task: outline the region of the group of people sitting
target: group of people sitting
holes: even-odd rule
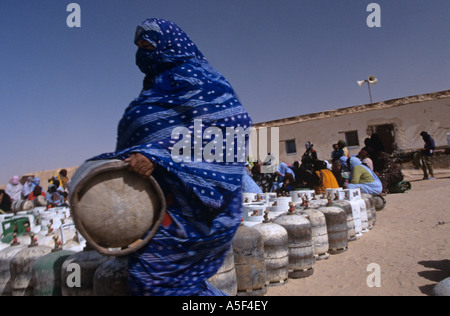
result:
[[[318,155],[312,143],[308,141],[305,145],[306,150],[300,161],[294,162],[292,166],[288,166],[285,162],[281,162],[275,172],[262,172],[262,164],[257,161],[249,171],[249,174],[262,192],[274,192],[281,194],[300,188],[307,188],[312,189],[318,193],[325,193],[327,188],[360,188],[362,193],[375,194],[389,193],[390,189],[403,180],[401,169],[394,161],[390,155],[386,153],[382,144],[377,134],[372,134],[371,138],[366,138],[364,148],[356,155],[350,156],[345,141],[341,140],[333,145],[330,161],[318,159]]]
[[[39,177],[28,177],[26,182],[22,184],[19,176],[14,176],[9,182],[4,190],[0,190],[0,213],[8,213],[12,212],[12,206],[15,201],[27,200],[32,201],[41,196],[46,200],[48,208],[64,206],[68,206],[68,184],[69,180],[66,169],[62,169],[59,173],[48,180],[49,184],[47,190],[43,188]]]

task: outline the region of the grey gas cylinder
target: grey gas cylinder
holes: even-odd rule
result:
[[[330,254],[337,254],[348,250],[348,238],[347,219],[345,211],[341,208],[332,206],[322,207],[317,210],[321,211],[324,214],[326,219]]]
[[[284,227],[273,222],[268,219],[268,212],[266,212],[264,221],[257,225],[253,226],[253,228],[259,231],[263,238],[265,255],[266,269],[266,278],[269,283],[269,286],[283,285],[288,280],[289,266],[289,256],[288,237],[288,233]]]
[[[237,279],[234,261],[234,254],[233,249],[231,246],[226,255],[224,262],[215,275],[208,279],[208,282],[213,286],[230,296],[237,296]]]
[[[306,215],[300,215],[290,210],[289,212],[276,218],[275,223],[280,225],[286,229],[288,233],[289,261],[289,278],[304,278],[313,274],[314,270],[313,266],[315,262],[314,255],[314,251],[311,226],[310,222]]]
[[[446,296],[446,297],[450,296],[450,277],[443,280],[434,286],[432,293],[433,296]]]
[[[157,181],[152,177],[145,179],[141,178],[136,174],[128,170],[128,165],[120,160],[99,160],[86,162],[78,168],[71,181],[69,198],[73,220],[77,229],[90,245],[101,254],[112,256],[122,256],[136,251],[148,243],[155,234],[163,220],[166,210],[166,203],[164,195]]]
[[[91,247],[88,244],[82,251],[74,254],[67,258],[63,263],[61,272],[62,296],[94,296],[93,281],[95,272],[99,266],[111,258],[102,255]]]
[[[30,210],[34,208],[34,205],[32,201],[26,200],[17,200],[13,202],[11,206],[11,210],[16,213],[17,212],[26,210]]]
[[[12,245],[0,251],[0,296],[12,296],[11,281],[10,264],[15,255],[19,252],[27,247],[27,245],[23,245],[17,244],[19,245]]]
[[[40,258],[48,254],[52,251],[52,248],[45,246],[39,246],[34,238],[34,234],[31,235],[32,242],[28,246],[17,253],[12,260],[10,264],[11,274],[11,282],[12,296],[33,296],[32,269],[35,262]]]
[[[128,279],[129,275],[128,270],[128,256],[120,256],[107,261],[98,267],[94,275],[93,284],[94,296],[130,296],[129,283]]]
[[[383,196],[379,195],[373,195],[374,206],[375,206],[376,211],[380,211],[383,210],[386,205],[386,201]]]
[[[366,202],[366,209],[368,214],[369,220],[369,226],[370,224],[372,229],[374,225],[375,226],[377,220],[375,204],[375,200],[373,196],[374,195],[362,193],[362,197]]]
[[[260,233],[255,229],[241,224],[238,228],[232,242],[234,256],[237,281],[237,296],[261,296],[267,294],[266,271],[265,256],[263,239]]]
[[[347,233],[348,241],[353,241],[357,239],[357,237],[355,227],[355,222],[354,220],[352,206],[349,201],[343,200],[334,200],[332,206],[338,207],[344,210],[346,214],[347,229]]]
[[[321,212],[316,209],[307,208],[300,211],[307,215],[311,224],[312,236],[313,243],[314,247],[314,254],[315,260],[324,260],[329,258],[329,247],[327,227],[325,215]]]
[[[355,207],[359,208],[360,213],[361,217],[361,223],[362,233],[367,233],[369,230],[369,216],[368,212],[366,208],[366,203],[364,199],[360,198],[352,200],[349,201],[350,203],[355,205]]]

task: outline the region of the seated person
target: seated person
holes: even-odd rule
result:
[[[347,186],[348,189],[360,188],[362,193],[372,194],[372,195],[381,193],[383,189],[382,184],[380,180],[376,174],[368,167],[363,165],[360,159],[355,156],[348,158],[344,156],[340,158],[340,162],[342,169],[350,171],[349,183]]]
[[[39,196],[47,197],[45,192],[43,192],[42,187],[41,188],[38,184],[28,196],[28,200],[32,201],[38,197]]]
[[[326,189],[331,188],[339,188],[339,185],[336,179],[331,170],[328,169],[328,165],[326,161],[321,161],[319,160],[314,163],[315,179],[312,189],[315,190],[316,194],[321,194],[326,193]]]
[[[32,193],[35,186],[33,184],[33,176],[32,178],[31,176],[27,178],[27,182],[23,185],[21,196],[22,196],[22,199],[28,199],[28,196]]]
[[[367,151],[363,149],[363,150],[360,151],[357,156],[361,161],[361,162],[372,170],[374,170],[373,163],[373,162],[369,155]]]
[[[278,189],[276,191],[277,195],[282,195],[287,196],[289,192],[293,191],[294,189],[294,185],[293,187],[294,182],[294,178],[293,178],[292,174],[288,173],[287,172],[284,178],[282,186]]]
[[[50,208],[57,207],[61,206],[64,202],[64,191],[60,188],[58,179],[57,181],[56,179],[48,188],[48,192],[46,196],[46,199]]]
[[[257,163],[256,163],[252,169],[252,177],[255,182],[261,189],[263,193],[271,192],[270,191],[273,185],[275,178],[276,177],[274,173],[265,173],[261,172],[261,164]]]
[[[340,157],[344,156],[344,152],[342,148],[339,148],[338,144],[333,144],[333,153],[332,151],[331,156],[332,162],[334,162],[339,161]]]
[[[278,168],[275,174],[276,174],[277,178],[273,185],[272,190],[274,192],[275,192],[283,186],[284,180],[287,174],[290,174],[295,182],[295,175],[293,171],[288,167],[286,163],[282,162],[278,167]]]

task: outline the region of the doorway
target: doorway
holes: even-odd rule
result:
[[[397,149],[397,147],[395,141],[395,125],[393,124],[383,124],[385,125],[381,125],[373,126],[372,130],[376,133],[377,133],[385,149],[386,153],[390,154],[394,153],[392,152]]]

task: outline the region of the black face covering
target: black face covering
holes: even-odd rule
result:
[[[159,65],[158,60],[156,57],[155,51],[151,50],[147,50],[142,48],[138,48],[136,55],[136,64],[140,70],[142,72],[148,76],[154,76],[159,73],[158,72],[158,67]]]

